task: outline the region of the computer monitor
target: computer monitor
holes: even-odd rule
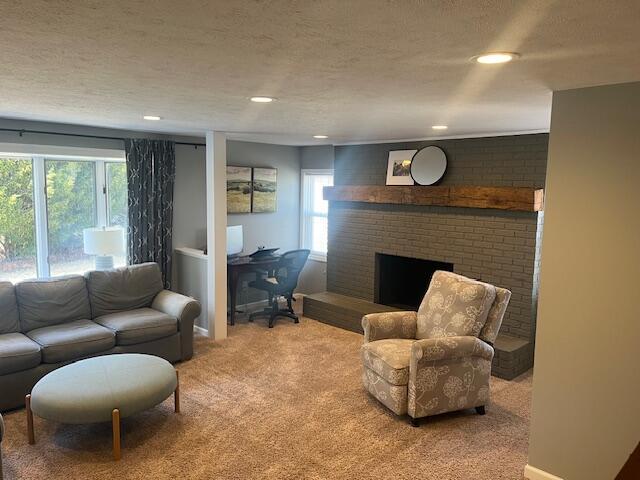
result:
[[[227,256],[235,256],[239,254],[243,251],[243,229],[242,225],[238,225],[234,226],[227,226]]]

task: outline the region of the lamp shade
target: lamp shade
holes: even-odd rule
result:
[[[110,227],[108,228],[94,228],[84,229],[83,233],[84,245],[84,252],[89,255],[116,255],[124,252],[124,229],[116,227]]]

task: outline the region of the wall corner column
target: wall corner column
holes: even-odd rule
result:
[[[221,340],[227,337],[227,274],[226,251],[226,224],[227,220],[226,189],[226,135],[220,132],[208,131],[206,135],[206,186],[207,208],[207,283],[208,293],[207,316],[209,337],[215,340]]]

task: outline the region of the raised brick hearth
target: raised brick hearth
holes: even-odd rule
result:
[[[511,289],[513,295],[503,323],[494,366],[494,373],[505,378],[512,378],[533,366],[539,254],[543,213],[467,208],[380,204],[338,201],[331,201],[329,212],[329,235],[327,269],[327,290],[332,293],[369,302],[375,300],[375,279],[376,253],[402,256],[452,264],[454,272]],[[441,185],[521,186],[544,188],[548,135],[530,135],[391,144],[335,147],[335,185],[373,184],[384,185],[388,151],[420,148],[426,145],[437,144],[445,150],[450,164]],[[312,314],[321,317],[327,316],[317,301],[311,308]]]

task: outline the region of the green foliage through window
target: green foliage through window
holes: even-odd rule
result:
[[[95,186],[95,166],[94,162],[46,160],[47,207],[49,236],[49,248],[50,254],[59,254],[83,249],[83,230],[96,225],[95,205],[96,201]]]
[[[36,252],[35,237],[32,166],[31,159],[11,158],[0,158],[0,261],[13,260],[25,257],[34,257]]]

